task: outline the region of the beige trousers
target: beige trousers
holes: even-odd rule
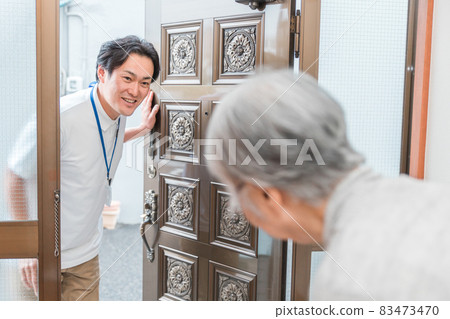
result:
[[[99,263],[99,259],[97,255],[96,257],[84,263],[77,266],[61,270],[61,281],[62,301],[99,301],[99,282],[100,278]]]

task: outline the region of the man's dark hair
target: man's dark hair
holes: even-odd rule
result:
[[[151,82],[153,82],[158,78],[160,70],[159,57],[153,45],[145,40],[133,35],[130,35],[125,37],[103,43],[97,56],[96,75],[96,80],[99,81],[97,73],[98,67],[100,64],[110,75],[117,68],[118,68],[126,61],[130,54],[134,53],[143,56],[145,56],[151,59],[153,63],[154,69]]]

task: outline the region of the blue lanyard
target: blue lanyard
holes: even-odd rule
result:
[[[120,125],[120,117],[119,117],[114,146],[112,154],[109,165],[108,166],[107,159],[105,145],[102,132],[101,126],[95,104],[93,96],[93,92],[95,88],[96,87],[93,87],[90,93],[90,98],[96,119],[98,129],[100,138],[102,144],[103,152],[105,163],[107,170],[107,179],[109,187],[111,184],[111,179],[109,176],[113,158],[117,142]]]

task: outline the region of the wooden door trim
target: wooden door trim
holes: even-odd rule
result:
[[[320,16],[321,0],[302,0],[301,9],[301,28],[300,59],[300,69],[318,79],[318,71],[320,36]]]
[[[413,70],[414,60],[416,25],[416,0],[412,1],[410,0],[408,6],[407,36],[406,47],[405,71],[404,80],[403,112],[402,129],[400,160],[400,174],[408,174],[409,168],[409,154],[411,147],[410,139],[411,137],[411,127],[413,92],[413,78],[414,74]]]
[[[59,133],[59,1],[36,0],[36,51],[37,83],[37,147],[38,187],[38,224],[39,234],[38,238],[39,252],[39,300],[60,300],[60,256],[54,252],[60,250],[59,240],[60,236],[59,224],[55,226],[56,220],[60,220],[58,211],[55,217],[54,204],[54,191],[60,188],[60,177],[59,164],[60,160]]]
[[[34,221],[16,222],[12,221],[10,222],[4,222],[0,223],[0,242],[2,243],[0,246],[0,258],[5,258],[9,259],[16,258],[38,258],[38,222]]]
[[[414,73],[414,80],[411,121],[410,153],[409,154],[409,175],[422,179],[424,178],[424,169],[426,142],[427,122],[429,91],[430,68],[431,58],[432,32],[434,0],[415,0],[417,5],[416,20],[415,52]]]
[[[309,299],[310,280],[311,270],[311,256],[314,251],[321,251],[320,247],[316,245],[303,245],[294,243],[293,247],[292,264],[292,271],[291,276],[292,280],[290,300],[301,301],[308,301]],[[300,271],[296,270],[300,269]]]

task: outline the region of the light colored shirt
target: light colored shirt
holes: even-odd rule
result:
[[[61,98],[61,123],[60,127],[61,137],[61,269],[76,266],[89,260],[98,255],[102,236],[102,211],[106,200],[107,172],[102,147],[95,117],[89,96],[91,89],[87,89]],[[104,112],[97,95],[97,85],[94,89],[94,98],[103,134],[108,163],[109,164],[114,145],[119,119],[113,120]],[[122,154],[126,117],[121,116],[120,125],[116,148],[110,171],[110,177],[113,178]]]
[[[95,117],[90,99],[90,88],[61,98],[60,119],[61,193],[61,269],[73,267],[88,261],[98,255],[103,231],[102,213],[106,198],[106,167],[101,143]],[[36,119],[34,116],[21,133],[8,160],[8,166],[14,173],[27,181],[27,194],[29,219],[37,219],[36,198]],[[118,125],[118,119],[112,120],[105,112],[97,96],[97,85],[94,89],[94,99],[103,134],[108,163],[110,162]],[[122,155],[124,134],[126,125],[126,117],[121,116],[116,148],[110,171],[110,178],[113,178]]]
[[[325,213],[324,241],[327,254],[324,258],[313,281],[312,300],[450,300],[450,254],[446,253],[450,245],[450,188],[446,186],[418,180],[405,176],[394,178],[385,178],[373,172],[368,167],[361,167],[350,173],[338,186],[331,197]]]
[[[13,173],[26,181],[25,187],[27,202],[27,220],[34,220],[38,219],[37,204],[37,128],[36,117],[35,113],[22,130],[11,152],[8,157],[8,167]]]

